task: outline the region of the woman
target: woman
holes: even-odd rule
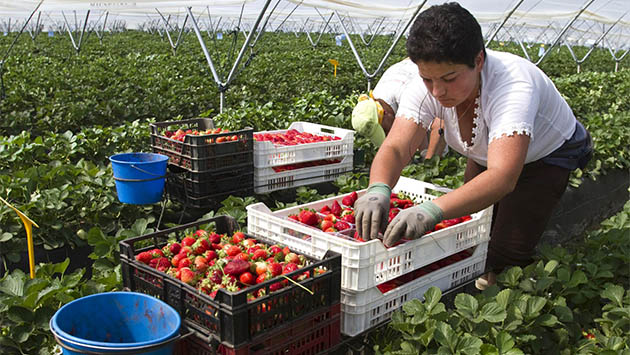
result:
[[[450,147],[468,158],[464,185],[434,200],[400,212],[387,227],[382,242],[389,247],[402,237],[418,238],[440,221],[476,212],[495,204],[486,269],[491,271],[478,281],[479,288],[495,283],[494,274],[511,265],[524,266],[531,263],[535,248],[557,203],[566,189],[571,170],[586,165],[592,151],[590,135],[576,119],[568,105],[547,76],[531,62],[514,55],[485,49],[480,26],[473,16],[456,2],[431,7],[420,14],[412,26],[407,42],[408,55],[418,68],[421,80],[430,94],[423,98],[419,113],[412,108],[400,107],[391,130],[373,161],[368,191],[356,203],[358,232],[365,239],[373,239],[384,229],[389,205],[390,188],[396,184],[402,169],[410,160],[415,148],[422,143],[432,118],[438,116],[443,118],[445,140]],[[413,96],[404,102],[413,102]]]

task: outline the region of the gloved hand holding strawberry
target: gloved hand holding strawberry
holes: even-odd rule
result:
[[[390,205],[390,199],[391,189],[386,183],[374,183],[369,186],[366,193],[354,203],[355,213],[355,219],[358,235],[362,237],[366,241],[377,238],[379,231],[384,230],[388,219],[388,213]]]
[[[405,209],[400,211],[387,227],[383,239],[384,245],[388,247],[392,246],[400,239],[404,237],[408,239],[414,239],[419,238],[434,227],[437,223],[443,219],[443,212],[436,204],[430,201],[426,201],[419,205]]]

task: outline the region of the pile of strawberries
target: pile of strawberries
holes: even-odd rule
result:
[[[276,166],[272,167],[275,172],[280,172],[299,169],[316,166],[326,165],[333,164],[337,164],[342,161],[339,159],[324,159],[320,160],[289,164],[280,166]]]
[[[340,140],[340,137],[331,135],[318,135],[307,132],[301,132],[295,129],[290,129],[282,133],[260,133],[254,134],[254,141],[268,141],[276,145],[295,145]]]
[[[354,204],[358,197],[357,192],[355,191],[342,197],[341,204],[335,200],[329,205],[325,205],[318,211],[312,209],[306,208],[301,209],[298,214],[293,214],[288,216],[289,219],[296,221],[321,230],[328,233],[335,233],[355,230],[354,232],[349,234],[355,241],[366,242],[358,234],[355,229],[355,217]],[[388,216],[388,224],[392,221],[401,210],[414,206],[415,204],[411,199],[401,194],[395,193],[391,193],[390,198],[390,206]],[[426,234],[464,222],[473,219],[469,214],[465,216],[441,221],[431,230],[426,232]],[[399,243],[404,243],[409,239],[401,239]]]
[[[472,256],[472,252],[469,250],[464,250],[457,253],[418,269],[407,273],[396,278],[377,285],[377,287],[382,293],[386,293],[394,289],[428,274]]]
[[[195,287],[214,298],[219,288],[231,292],[237,292],[246,288],[294,271],[306,266],[307,260],[303,255],[299,255],[284,247],[277,245],[267,245],[247,236],[241,232],[236,232],[231,236],[201,229],[187,235],[179,241],[169,241],[164,247],[142,252],[136,255],[136,260],[178,279],[185,283]],[[278,282],[272,284],[268,289],[273,292],[287,286],[290,281],[286,278],[278,278]],[[248,295],[248,299],[254,299],[263,295],[266,289],[262,288],[253,293]],[[300,281],[309,275],[305,273],[293,279]],[[325,271],[317,268],[314,276],[321,274]]]
[[[199,136],[206,135],[223,134],[231,132],[227,129],[219,128],[212,129],[208,129],[204,131],[199,131],[195,129],[189,129],[185,130],[183,129],[179,129],[174,132],[166,130],[163,135],[167,138],[182,142],[184,142],[186,135],[194,135]],[[222,135],[221,137],[217,137],[216,140],[214,138],[210,138],[206,139],[206,143],[210,144],[215,142],[220,143],[234,141],[240,140],[239,139],[238,135]]]

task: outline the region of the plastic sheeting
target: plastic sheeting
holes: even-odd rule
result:
[[[486,34],[498,26],[518,3],[519,5],[506,23],[503,37],[526,36],[531,40],[541,36],[540,32],[547,32],[549,38],[558,33],[589,2],[588,7],[582,12],[569,33],[574,42],[590,43],[614,24],[615,28],[609,33],[608,38],[615,38],[618,46],[628,46],[630,35],[630,1],[624,0],[567,0],[461,0],[460,4],[470,10],[482,25]],[[64,15],[83,19],[90,10],[90,19],[94,22],[107,11],[109,18],[124,22],[127,28],[136,28],[152,20],[161,20],[161,15],[169,16],[174,23],[182,22],[187,13],[186,8],[190,6],[195,16],[214,19],[223,18],[223,27],[238,20],[246,27],[257,18],[265,0],[44,0],[39,10],[42,25],[50,29],[63,23]],[[352,24],[351,32],[371,32],[390,33],[396,31],[402,22],[409,18],[423,1],[419,0],[396,0],[380,1],[358,0],[279,0],[272,0],[270,8],[275,7],[267,29],[276,30],[278,25],[283,24],[283,30],[300,31],[319,30],[334,10],[345,18],[351,18]],[[23,22],[38,4],[39,0],[0,0],[0,22],[5,23],[9,20],[16,24]],[[339,31],[333,20],[328,27],[328,31]],[[422,8],[445,2],[430,0]]]

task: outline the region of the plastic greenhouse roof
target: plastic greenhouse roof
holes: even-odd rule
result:
[[[472,12],[481,24],[486,35],[501,24],[509,14],[509,18],[504,25],[503,37],[507,40],[511,37],[520,36],[528,40],[548,41],[578,15],[567,34],[567,40],[586,43],[592,42],[612,26],[608,38],[615,38],[619,46],[628,47],[630,35],[630,0],[460,0],[460,4]],[[41,23],[47,28],[58,25],[71,16],[76,23],[83,21],[88,11],[90,20],[95,21],[106,12],[110,19],[122,20],[128,28],[136,28],[149,21],[161,21],[162,17],[170,16],[169,21],[182,23],[190,6],[193,16],[213,21],[222,18],[227,23],[226,19],[239,19],[244,26],[253,24],[268,1],[262,0],[44,0],[39,8]],[[379,33],[390,33],[396,30],[404,20],[409,20],[419,5],[423,4],[422,9],[445,1],[427,0],[391,0],[385,1],[349,0],[270,0],[266,13],[270,18],[268,30],[282,24],[284,30],[303,31],[319,31],[336,10],[341,18],[350,18],[353,32],[373,32],[378,25]],[[25,21],[41,0],[0,0],[0,22],[6,23],[10,18],[15,24]],[[338,32],[338,27],[333,26],[336,20],[331,20],[327,30]]]

